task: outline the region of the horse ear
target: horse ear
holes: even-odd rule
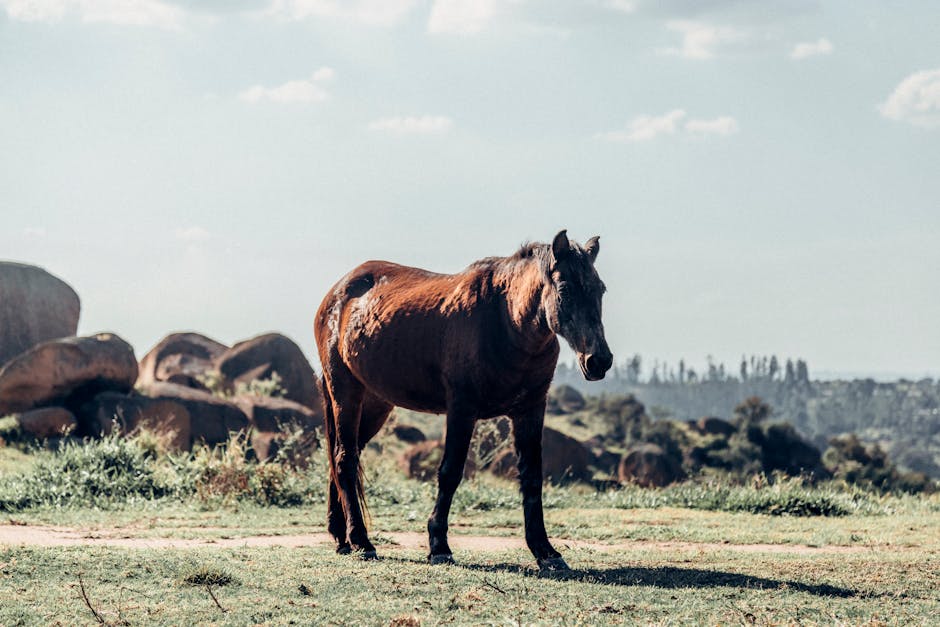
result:
[[[566,230],[561,230],[554,238],[552,244],[552,254],[554,261],[558,261],[564,258],[570,252],[570,244],[568,239]]]
[[[587,241],[585,245],[585,251],[589,257],[592,263],[596,260],[599,252],[599,236],[594,236]]]

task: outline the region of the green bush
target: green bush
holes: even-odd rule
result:
[[[191,492],[191,484],[186,472],[179,472],[178,460],[169,456],[159,461],[136,442],[113,435],[91,444],[66,442],[53,454],[42,454],[36,465],[26,474],[9,476],[0,481],[0,511],[12,512],[35,507],[68,507],[72,506],[105,507],[117,502],[122,503],[184,495]]]
[[[314,455],[309,466],[302,470],[280,463],[260,463],[245,461],[246,434],[234,435],[226,446],[197,448],[192,454],[175,454],[167,452],[159,439],[146,432],[127,439],[115,434],[96,441],[63,443],[55,452],[37,452],[38,461],[28,473],[4,477],[0,482],[0,511],[11,512],[40,507],[71,507],[116,508],[137,502],[164,499],[186,500],[195,497],[203,506],[213,507],[247,501],[265,505],[294,506],[323,500],[325,492],[325,463]]]
[[[937,491],[937,483],[920,472],[902,472],[889,460],[886,452],[877,444],[864,445],[854,433],[830,439],[830,445],[823,456],[823,461],[833,476],[852,484],[869,486],[884,492],[900,492],[912,494],[921,493],[931,493]]]

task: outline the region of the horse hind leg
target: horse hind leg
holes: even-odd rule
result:
[[[338,551],[344,552],[345,547],[358,552],[366,559],[375,559],[376,553],[375,548],[369,540],[363,515],[365,503],[360,473],[359,450],[359,432],[362,412],[363,386],[347,373],[333,373],[327,385],[332,404],[335,440],[331,451],[333,462],[331,470],[335,478],[336,498],[345,516],[346,546],[340,542]],[[333,523],[331,533],[340,531],[339,523]]]
[[[327,512],[327,529],[337,544],[336,552],[340,554],[347,554],[351,552],[347,531],[344,509],[340,500],[336,469],[335,458],[337,449],[336,440],[336,426],[333,408],[333,402],[331,393],[325,377],[321,377],[320,384],[324,407],[324,428],[329,465]]]

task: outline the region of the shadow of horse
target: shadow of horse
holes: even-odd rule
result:
[[[668,566],[658,567],[643,567],[637,566],[625,567],[574,569],[563,571],[542,572],[537,569],[509,563],[484,564],[465,564],[457,563],[454,567],[482,573],[507,573],[555,580],[632,587],[652,587],[666,589],[698,589],[718,587],[765,590],[788,590],[825,597],[845,598],[863,596],[863,592],[823,583],[815,584],[783,579],[776,579],[723,571]],[[393,557],[384,559],[417,564],[427,564],[422,560]]]

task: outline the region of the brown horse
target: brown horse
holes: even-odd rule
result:
[[[316,316],[315,332],[323,373],[322,381],[330,472],[328,527],[340,553],[361,552],[362,558],[375,558],[375,548],[368,538],[362,511],[364,505],[359,456],[366,443],[378,433],[394,405],[429,413],[446,413],[445,452],[438,472],[439,494],[428,525],[431,563],[453,562],[447,539],[449,509],[461,477],[476,420],[506,415],[511,418],[523,500],[526,542],[542,569],[567,569],[567,565],[550,543],[543,522],[541,439],[547,395],[559,354],[557,335],[564,336],[576,353],[583,374],[587,380],[601,380],[613,362],[601,322],[601,300],[605,288],[593,266],[599,250],[599,238],[591,238],[582,249],[561,230],[550,244],[527,244],[510,257],[482,259],[457,274],[445,275],[382,261],[367,261],[342,278],[325,297]]]

